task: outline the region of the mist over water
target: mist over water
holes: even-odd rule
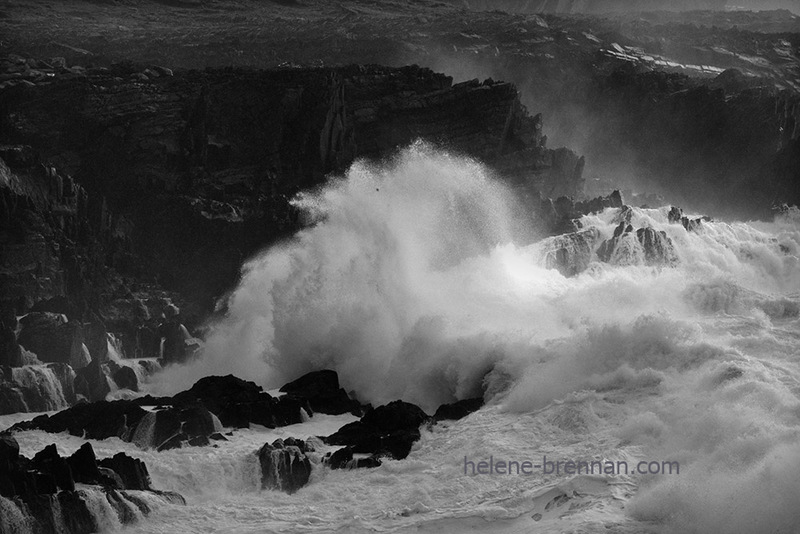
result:
[[[580,444],[585,454],[608,455],[596,442],[630,457],[681,461],[681,476],[625,478],[636,489],[625,513],[629,520],[651,522],[678,532],[791,532],[800,527],[800,517],[792,503],[800,502],[800,318],[800,217],[794,208],[770,223],[705,223],[697,233],[667,222],[668,207],[632,210],[632,226],[664,230],[675,245],[676,264],[649,266],[633,240],[608,264],[594,260],[582,274],[569,279],[546,267],[557,237],[528,244],[517,237],[535,235],[537,229],[520,230],[523,213],[513,194],[478,163],[417,143],[383,164],[357,163],[343,176],[294,200],[312,224],[294,238],[263,252],[244,265],[240,285],[228,298],[224,318],[209,327],[203,356],[192,364],[167,368],[150,387],[157,393],[184,390],[202,376],[232,373],[272,389],[311,370],[335,368],[344,387],[375,406],[398,398],[418,404],[431,414],[443,402],[483,395],[490,405],[473,419],[475,437],[462,442],[456,454],[475,454],[474,445],[496,434],[498,447],[513,439],[505,426],[524,420],[548,430],[518,452],[522,458],[546,447],[568,451]],[[612,235],[619,220],[619,210],[611,209],[581,220],[600,234],[593,247]],[[423,436],[422,451],[437,447],[436,434]],[[517,503],[510,513],[525,513],[525,505]]]

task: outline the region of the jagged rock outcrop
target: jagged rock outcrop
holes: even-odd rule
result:
[[[672,206],[668,214],[668,221],[671,223],[680,223],[688,231],[698,231],[702,226],[703,222],[711,221],[711,218],[707,216],[691,219],[683,215],[683,210],[678,207]]]
[[[602,243],[597,251],[597,256],[601,261],[618,265],[639,265],[670,266],[676,264],[678,260],[674,245],[666,232],[657,230],[650,227],[640,228],[635,230],[631,224],[623,220],[616,228],[612,237]]]
[[[548,234],[555,235],[565,234],[578,231],[581,227],[578,219],[582,216],[600,212],[608,208],[622,208],[624,205],[621,193],[617,189],[608,195],[581,201],[576,201],[570,196],[561,196],[557,198],[544,198],[539,200],[537,213],[540,224]]]
[[[574,276],[586,270],[593,259],[595,245],[600,236],[599,231],[594,226],[583,230],[564,234],[548,238],[539,244],[544,256],[544,266],[549,269],[556,269],[565,276]]]
[[[109,459],[98,462],[91,444],[86,443],[70,457],[65,458],[60,455],[55,445],[49,445],[29,460],[20,454],[18,444],[12,435],[5,433],[0,436],[0,526],[11,527],[10,514],[24,518],[32,532],[68,534],[81,534],[98,531],[108,520],[96,514],[110,507],[121,525],[130,524],[152,511],[147,501],[154,497],[166,503],[185,504],[185,500],[178,493],[158,491],[151,488],[146,466],[143,462],[120,453]],[[152,497],[144,500],[142,493],[147,491]],[[85,485],[76,490],[76,482]]]
[[[290,494],[294,493],[308,483],[311,472],[311,463],[306,453],[314,450],[306,441],[288,438],[284,440],[278,439],[271,444],[267,443],[260,448],[257,454],[261,468],[261,488],[279,490]]]
[[[325,442],[332,445],[343,445],[352,447],[352,451],[356,453],[368,453],[378,456],[387,455],[395,459],[403,459],[407,457],[413,445],[420,437],[419,427],[431,418],[415,405],[398,400],[368,411],[360,420],[346,425],[333,434],[324,438]]]

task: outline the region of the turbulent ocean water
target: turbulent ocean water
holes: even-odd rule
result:
[[[588,269],[570,278],[546,267],[553,257],[554,237],[535,241],[521,202],[478,163],[416,144],[384,164],[356,163],[346,175],[297,199],[311,226],[245,264],[238,288],[221,305],[220,320],[209,326],[203,356],[191,365],[171,367],[151,378],[150,392],[167,395],[188,388],[201,376],[232,373],[271,389],[314,369],[335,368],[344,387],[362,401],[376,405],[400,398],[433,413],[439,404],[483,395],[487,406],[467,417],[426,428],[408,458],[372,469],[333,471],[316,464],[309,485],[293,495],[259,489],[257,448],[274,438],[328,435],[355,417],[316,415],[303,424],[272,430],[257,427],[240,431],[217,448],[191,448],[155,453],[115,439],[92,443],[100,458],[121,450],[146,461],[156,487],[181,492],[188,506],[165,505],[124,532],[152,533],[250,532],[663,532],[790,533],[800,531],[800,233],[800,211],[788,208],[772,222],[705,222],[693,233],[667,220],[670,207],[631,210],[631,225],[665,232],[675,246],[672,261],[652,266],[634,238],[621,244],[608,264],[591,253]],[[529,475],[465,475],[465,460],[541,461],[678,462],[679,474],[558,474],[535,470]],[[79,448],[82,438],[31,431],[16,435],[27,456],[55,440],[63,454]],[[620,209],[608,209],[580,221],[600,233],[593,246],[612,236],[620,220]],[[30,414],[0,417],[0,429]],[[106,530],[119,530],[110,514]]]

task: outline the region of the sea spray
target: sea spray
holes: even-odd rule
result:
[[[232,373],[272,388],[313,369],[336,368],[344,387],[355,390],[363,399],[379,403],[401,397],[433,410],[440,403],[482,394],[498,361],[521,372],[541,355],[543,343],[608,325],[631,324],[641,315],[664,314],[686,317],[697,313],[691,287],[706,281],[724,279],[758,293],[784,292],[800,287],[797,227],[785,222],[780,237],[744,223],[705,223],[701,231],[692,233],[667,221],[667,209],[632,210],[631,222],[635,228],[657,228],[675,243],[678,267],[654,267],[628,260],[625,265],[603,265],[592,250],[586,271],[570,279],[548,268],[547,240],[522,247],[512,242],[519,210],[510,193],[479,164],[417,144],[401,152],[394,161],[381,165],[357,162],[343,178],[333,179],[325,188],[299,196],[294,203],[307,214],[311,226],[289,241],[269,249],[245,264],[240,285],[228,299],[226,317],[210,327],[202,359],[188,366],[176,366],[157,376],[153,391],[172,392],[188,387],[203,375]],[[618,209],[584,217],[583,225],[598,229],[595,248],[614,231]]]
[[[673,245],[674,258],[662,264],[650,262],[631,240],[630,252],[602,261],[596,250],[614,235],[622,214],[615,208],[581,218],[583,228],[593,228],[589,247],[574,246],[575,255],[589,254],[571,274],[552,269],[555,241],[515,241],[516,210],[507,190],[477,164],[416,144],[385,165],[356,164],[345,176],[295,201],[308,215],[310,226],[292,239],[268,250],[246,263],[240,284],[227,301],[225,318],[211,326],[202,358],[189,366],[174,366],[157,376],[155,386],[163,391],[183,389],[203,375],[232,373],[272,388],[313,369],[335,368],[345,388],[376,404],[402,397],[431,411],[441,402],[482,395],[490,404],[464,422],[427,432],[409,459],[347,481],[359,497],[352,507],[397,507],[401,518],[425,494],[426,507],[458,515],[466,501],[475,504],[474,513],[486,517],[515,517],[525,512],[526,492],[540,493],[542,480],[464,482],[449,471],[448,457],[539,454],[636,460],[651,457],[681,461],[680,477],[626,477],[613,483],[627,490],[620,503],[633,494],[627,523],[613,524],[620,531],[642,531],[637,521],[653,521],[675,532],[710,531],[716,523],[732,531],[795,531],[800,521],[787,502],[798,495],[795,444],[800,436],[800,364],[797,360],[800,292],[800,220],[791,208],[771,223],[705,222],[692,232],[668,220],[669,207],[630,210],[630,226],[662,233]],[[381,493],[387,479],[401,487],[414,472],[414,488]],[[509,500],[488,510],[481,499],[499,493]],[[311,479],[322,495],[329,491],[327,475]],[[581,503],[586,523],[596,503]],[[282,503],[288,516],[294,504]],[[382,529],[381,520],[366,523]]]

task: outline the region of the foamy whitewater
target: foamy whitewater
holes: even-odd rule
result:
[[[791,533],[800,531],[800,217],[791,209],[770,223],[707,222],[695,233],[667,221],[669,207],[633,210],[632,225],[666,231],[679,259],[675,266],[645,266],[634,244],[611,265],[594,259],[586,271],[569,279],[546,267],[553,239],[529,242],[534,233],[515,198],[478,163],[416,144],[385,164],[355,163],[345,176],[295,200],[312,224],[293,239],[268,250],[244,265],[241,282],[222,307],[223,319],[209,327],[203,356],[192,365],[168,368],[151,379],[150,391],[166,395],[188,388],[201,376],[232,373],[272,389],[313,369],[336,369],[345,388],[373,406],[400,398],[433,413],[440,403],[483,395],[488,404],[473,415],[426,429],[408,458],[371,469],[335,472],[316,464],[309,485],[293,495],[258,490],[257,447],[277,437],[327,435],[354,417],[314,416],[306,423],[274,430],[259,428],[240,431],[218,448],[192,448],[156,453],[115,439],[92,443],[100,457],[122,450],[147,462],[156,487],[178,491],[188,499],[187,507],[166,505],[125,532],[465,532],[606,532]],[[640,475],[464,475],[464,458],[538,461],[544,456],[560,460],[679,461],[679,475]],[[73,452],[83,439],[28,431],[17,435],[27,456],[55,439],[63,452]],[[582,218],[584,227],[596,227],[604,240],[614,233],[620,209]],[[545,507],[561,493],[571,497],[563,506]],[[4,428],[19,415],[1,419]]]

